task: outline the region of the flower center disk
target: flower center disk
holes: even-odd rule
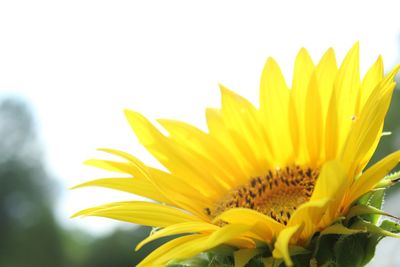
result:
[[[319,174],[319,169],[304,168],[297,165],[281,169],[270,170],[263,176],[257,177],[250,179],[248,183],[234,189],[216,203],[214,207],[205,209],[206,214],[212,218],[214,218],[228,209],[240,207],[252,209],[269,216],[275,220],[286,225],[295,209],[303,203],[307,202],[310,198],[314,189],[315,184]]]

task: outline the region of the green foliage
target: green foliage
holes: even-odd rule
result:
[[[356,235],[351,235],[345,236],[347,235],[340,236],[338,240],[335,244],[333,249],[335,258],[338,266],[345,267],[362,266],[366,252],[363,245],[367,242],[367,238],[366,234],[354,234]]]
[[[50,203],[51,189],[52,184],[44,168],[41,151],[37,141],[30,112],[25,107],[23,103],[7,100],[0,104],[0,120],[1,124],[0,135],[0,215],[0,266],[24,267],[29,266],[64,266],[66,261],[63,252],[60,230],[53,217]]]

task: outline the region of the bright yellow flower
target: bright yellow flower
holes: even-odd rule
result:
[[[121,157],[125,161],[90,160],[86,163],[108,170],[128,174],[128,178],[109,178],[92,181],[79,186],[101,186],[128,192],[151,199],[156,202],[144,202],[134,201],[114,203],[84,210],[75,215],[100,216],[161,228],[142,242],[138,248],[154,239],[175,234],[188,234],[167,243],[154,251],[138,266],[163,266],[172,259],[184,259],[222,244],[229,244],[239,248],[255,248],[257,240],[269,244],[273,249],[273,258],[284,258],[286,265],[291,265],[289,245],[306,246],[314,234],[326,228],[339,218],[345,216],[354,201],[375,187],[400,159],[399,151],[388,156],[367,170],[362,172],[375,150],[382,134],[383,124],[395,85],[394,78],[400,66],[384,77],[382,60],[380,56],[360,82],[359,68],[359,48],[357,43],[349,52],[338,69],[333,49],[328,50],[318,64],[314,65],[306,49],[301,49],[296,60],[292,88],[287,86],[277,63],[271,57],[267,60],[261,78],[259,107],[221,85],[222,102],[221,109],[206,109],[208,132],[204,132],[195,127],[180,121],[162,119],[157,121],[167,130],[168,136],[162,133],[139,113],[127,110],[126,116],[138,139],[156,159],[164,165],[167,171],[160,170],[147,166],[136,158],[123,152],[110,149],[102,150]]]

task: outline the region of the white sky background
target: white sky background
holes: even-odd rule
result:
[[[134,154],[149,164],[156,164],[138,144],[123,115],[123,108],[129,108],[141,112],[151,118],[177,118],[203,127],[205,106],[219,106],[219,91],[216,85],[220,82],[252,100],[257,101],[259,77],[267,56],[272,56],[279,62],[286,77],[291,77],[294,57],[302,46],[308,49],[316,62],[327,48],[334,47],[340,61],[355,41],[360,40],[363,71],[382,53],[386,69],[399,62],[400,1],[180,1],[0,1],[0,92],[19,95],[31,102],[39,122],[40,135],[43,140],[49,169],[62,183],[61,198],[57,206],[59,220],[67,227],[82,227],[96,233],[103,232],[115,224],[105,219],[91,218],[68,220],[68,216],[83,208],[107,202],[131,199],[130,195],[94,188],[67,191],[63,189],[100,176],[106,177],[108,173],[96,171],[80,163],[86,159],[103,155],[94,150],[99,147],[117,148]]]

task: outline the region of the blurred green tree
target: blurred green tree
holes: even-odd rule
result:
[[[0,267],[26,267],[63,266],[64,261],[62,243],[57,225],[52,214],[50,202],[52,183],[44,167],[41,148],[37,137],[33,119],[29,110],[23,102],[13,99],[5,99],[0,105],[0,225]]]

